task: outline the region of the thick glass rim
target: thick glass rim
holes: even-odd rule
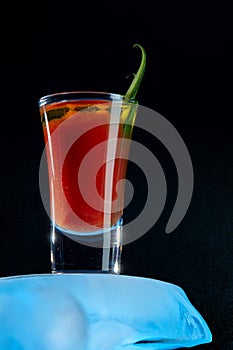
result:
[[[60,92],[46,95],[40,98],[38,102],[39,106],[40,107],[41,107],[48,104],[59,102],[63,102],[80,100],[91,99],[97,99],[111,101],[125,101],[128,103],[137,104],[137,100],[129,99],[124,96],[120,94],[108,92],[90,91],[66,91],[64,92]]]

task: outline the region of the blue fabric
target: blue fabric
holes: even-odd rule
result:
[[[47,274],[0,278],[0,350],[113,350],[174,349],[182,347],[190,347],[211,341],[211,333],[206,322],[190,302],[182,289],[176,285],[156,280],[145,278],[120,275],[90,273],[86,274]]]

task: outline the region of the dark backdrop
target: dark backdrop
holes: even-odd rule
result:
[[[182,222],[172,234],[166,235],[164,231],[174,200],[177,187],[171,161],[161,145],[154,143],[152,147],[161,163],[168,178],[168,198],[164,212],[151,230],[139,240],[126,246],[123,253],[123,273],[160,279],[177,284],[183,288],[193,303],[206,320],[213,334],[213,343],[197,347],[203,350],[233,350],[232,329],[232,293],[233,289],[232,266],[232,199],[233,185],[231,107],[230,88],[232,84],[232,3],[228,1],[178,2],[157,1],[153,2],[143,0],[140,4],[130,1],[121,3],[105,1],[70,4],[69,0],[61,5],[57,2],[8,4],[1,16],[7,20],[1,31],[1,219],[0,276],[50,272],[49,249],[49,221],[41,203],[38,180],[38,169],[43,146],[43,140],[37,103],[38,98],[46,94],[68,90],[94,90],[124,93],[128,87],[132,77],[126,77],[137,70],[140,59],[140,52],[132,48],[134,43],[140,43],[146,50],[148,59],[146,73],[138,94],[139,103],[157,111],[170,121],[178,131],[188,147],[193,164],[195,185],[191,204]]]

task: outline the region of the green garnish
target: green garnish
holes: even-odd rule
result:
[[[139,68],[136,74],[134,74],[134,78],[130,86],[125,95],[126,98],[130,100],[135,100],[136,95],[141,83],[143,77],[145,72],[146,64],[146,54],[144,49],[141,45],[137,44],[134,44],[133,47],[137,47],[141,49],[142,55],[141,63]]]

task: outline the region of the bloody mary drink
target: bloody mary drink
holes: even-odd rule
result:
[[[41,100],[40,111],[45,141],[50,190],[51,220],[55,237],[58,231],[73,241],[92,246],[104,245],[104,232],[118,230],[122,223],[122,218],[124,199],[124,181],[126,173],[128,153],[135,115],[136,105],[119,95],[102,93],[63,93],[55,95],[50,95]],[[107,246],[112,245],[114,241],[119,241],[119,237],[113,237],[111,232],[111,238],[107,239]]]

